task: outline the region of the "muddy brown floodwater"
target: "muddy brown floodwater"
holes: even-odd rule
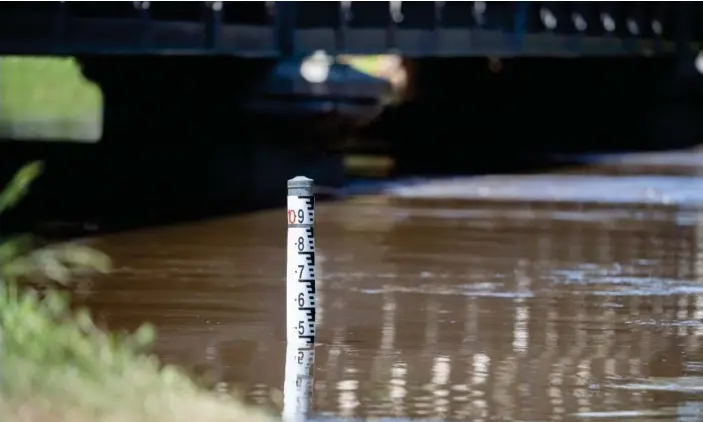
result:
[[[605,420],[609,419],[703,421],[703,155],[688,152],[614,158],[605,162],[542,175],[464,178],[439,181],[421,181],[389,188],[387,193],[318,205],[316,219],[318,262],[318,328],[310,418],[387,417],[400,421],[411,419],[490,421]],[[157,325],[159,336],[154,350],[167,362],[179,364],[200,375],[217,389],[242,391],[249,401],[275,407],[284,382],[285,211],[281,209],[202,222],[120,233],[89,241],[113,256],[117,270],[82,287],[76,295],[113,328],[133,328],[145,320]]]

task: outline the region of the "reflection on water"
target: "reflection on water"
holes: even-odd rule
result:
[[[570,420],[576,417],[611,419],[628,416],[639,420],[678,415],[678,420],[700,420],[701,406],[698,397],[703,387],[703,306],[701,213],[697,209],[673,205],[604,204],[427,200],[371,196],[340,203],[318,205],[317,216],[319,320],[310,403],[312,417],[385,417],[457,420]],[[201,223],[112,235],[94,242],[114,257],[119,267],[113,275],[94,281],[82,298],[113,327],[132,328],[145,319],[156,324],[161,334],[155,350],[168,362],[183,364],[222,389],[244,391],[248,401],[276,407],[271,391],[283,390],[287,362],[284,341],[285,255],[285,222],[280,210]]]
[[[283,395],[283,418],[285,422],[303,421],[307,419],[309,408],[309,400],[312,392],[313,368],[315,356],[315,350],[311,347],[299,347],[293,343],[286,346],[286,356],[285,373]]]

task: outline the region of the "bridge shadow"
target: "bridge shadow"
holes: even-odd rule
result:
[[[245,139],[235,143],[206,143],[195,146],[180,144],[168,146],[147,143],[137,149],[110,145],[88,145],[48,142],[17,142],[0,144],[0,153],[3,157],[2,180],[9,180],[13,172],[26,162],[37,159],[45,160],[45,172],[34,182],[28,195],[17,208],[1,216],[0,221],[3,235],[26,230],[51,238],[81,235],[91,235],[125,229],[190,221],[232,213],[247,212],[285,204],[287,179],[301,172],[331,184],[341,177],[341,155],[301,152],[289,147],[257,143],[255,139]]]
[[[693,59],[663,58],[614,58],[578,58],[448,59],[420,60],[409,66],[412,98],[404,104],[387,110],[382,117],[365,130],[365,136],[386,138],[396,159],[398,174],[474,174],[500,172],[523,172],[563,163],[563,158],[555,159],[553,155],[674,149],[697,145],[703,134],[703,78],[695,69]]]
[[[341,189],[346,183],[341,152],[331,152],[325,143],[310,143],[306,132],[252,116],[237,109],[236,104],[267,64],[260,62],[245,66],[241,80],[223,83],[232,67],[222,59],[214,59],[205,67],[186,62],[177,71],[158,61],[147,61],[140,80],[133,61],[89,62],[88,76],[100,80],[108,104],[102,141],[92,145],[49,142],[0,142],[0,181],[8,180],[16,169],[30,159],[46,160],[46,172],[36,183],[26,201],[0,220],[2,232],[33,230],[55,236],[174,222],[285,204],[285,180],[301,173],[316,179],[320,185]],[[411,96],[405,104],[388,109],[380,119],[359,133],[360,137],[383,138],[397,164],[396,176],[535,172],[580,162],[562,156],[607,151],[670,149],[694,145],[703,135],[700,75],[696,75],[693,63],[667,59],[510,59],[499,61],[483,59],[421,60],[410,66]]]
[[[45,172],[33,185],[29,196],[14,210],[0,217],[2,233],[30,230],[55,235],[90,233],[130,227],[168,223],[285,204],[287,179],[302,173],[333,186],[341,184],[341,156],[310,145],[304,132],[291,130],[291,125],[281,124],[253,115],[240,107],[242,100],[271,65],[268,61],[225,58],[144,58],[122,57],[111,60],[101,57],[81,57],[85,75],[100,85],[105,103],[102,140],[92,144],[46,140],[0,141],[0,184],[4,184],[25,163],[32,160],[44,160]]]

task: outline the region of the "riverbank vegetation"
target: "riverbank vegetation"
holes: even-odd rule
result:
[[[47,57],[3,56],[0,59],[0,137],[10,139],[71,140],[77,142],[95,142],[101,138],[102,129],[103,96],[99,86],[84,77],[79,64],[73,57]]]
[[[96,326],[88,312],[71,310],[68,297],[58,287],[69,282],[76,273],[110,270],[109,258],[94,249],[72,244],[57,245],[36,248],[29,237],[16,237],[3,240],[0,249],[0,420],[23,422],[152,422],[232,421],[253,422],[273,420],[272,416],[245,406],[229,396],[219,396],[200,388],[177,368],[160,365],[156,358],[145,352],[154,335],[153,329],[145,325],[133,333],[120,335],[107,332]],[[0,213],[14,206],[26,194],[33,179],[41,174],[41,163],[32,163],[22,168],[0,195]]]

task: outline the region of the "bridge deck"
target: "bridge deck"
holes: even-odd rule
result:
[[[183,54],[232,55],[248,57],[275,57],[294,54],[304,54],[320,49],[341,54],[374,54],[392,51],[408,57],[545,55],[550,56],[588,56],[669,54],[678,49],[698,51],[703,40],[703,28],[694,24],[703,13],[703,7],[695,3],[631,2],[245,2],[35,2],[0,2],[0,54]]]

